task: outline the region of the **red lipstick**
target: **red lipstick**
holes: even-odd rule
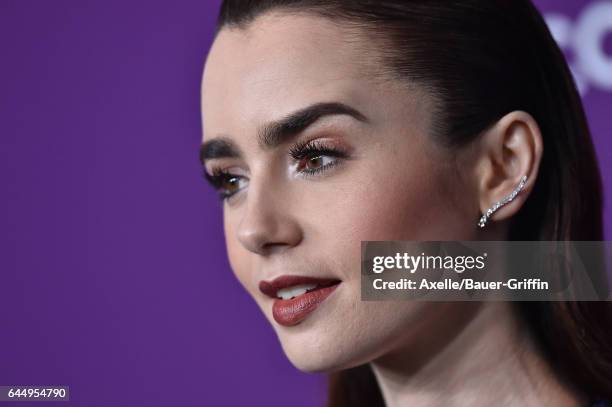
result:
[[[309,277],[283,275],[271,281],[261,281],[259,285],[260,291],[270,297],[275,299],[272,306],[273,316],[276,322],[284,326],[292,326],[301,322],[323,302],[337,287],[341,281],[337,279],[328,279]],[[277,292],[282,289],[303,284],[316,284],[315,288],[290,299],[282,299],[277,297]]]

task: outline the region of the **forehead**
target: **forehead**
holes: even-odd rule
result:
[[[244,29],[228,28],[221,30],[214,42],[206,61],[202,85],[202,108],[205,128],[230,131],[226,126],[248,126],[277,119],[288,113],[310,104],[325,101],[349,102],[354,105],[364,102],[375,80],[373,58],[370,53],[366,53],[367,43],[352,31],[324,18],[305,14],[293,15],[278,13],[270,13],[259,17]]]

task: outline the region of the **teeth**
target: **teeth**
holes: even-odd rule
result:
[[[318,286],[315,284],[304,284],[277,290],[277,297],[286,300],[304,294],[309,290],[312,290]]]

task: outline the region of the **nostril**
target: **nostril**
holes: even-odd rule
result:
[[[287,212],[287,208],[282,206],[274,205],[276,201],[271,201],[265,202],[259,201],[251,195],[249,203],[244,209],[243,216],[237,228],[237,238],[244,247],[251,252],[263,255],[267,255],[275,253],[297,245],[302,239],[302,230],[299,223],[293,215]],[[257,200],[257,204],[253,203]]]
[[[275,253],[279,253],[291,247],[289,244],[285,243],[266,243],[261,247],[261,252],[267,255],[273,254]]]

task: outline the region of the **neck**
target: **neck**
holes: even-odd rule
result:
[[[584,401],[560,383],[536,350],[526,328],[522,327],[507,302],[488,302],[479,304],[453,303],[454,308],[461,306],[471,310],[478,306],[477,312],[469,311],[470,317],[455,333],[442,339],[437,337],[425,338],[425,344],[397,349],[372,362],[371,365],[388,407],[413,406],[515,405],[528,406],[554,405],[571,407],[584,405]]]

